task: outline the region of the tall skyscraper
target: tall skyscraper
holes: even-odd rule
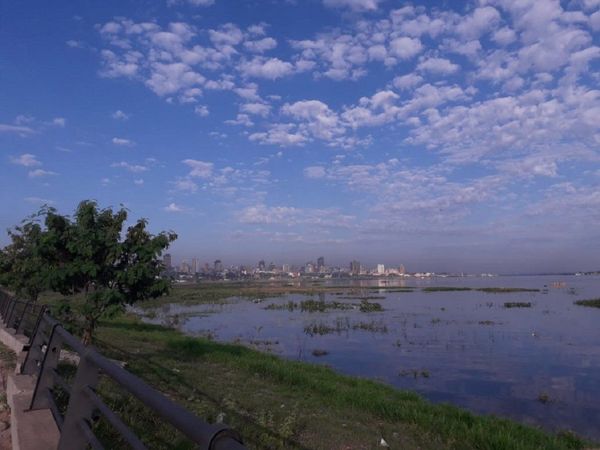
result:
[[[385,268],[384,264],[377,264],[377,274],[381,275],[385,274]]]
[[[317,267],[319,270],[325,266],[324,256],[320,256],[317,260]]]
[[[398,269],[399,274],[404,275],[406,272],[405,268],[403,264],[401,264]]]
[[[167,253],[163,255],[163,263],[166,269],[169,270],[172,268],[172,263],[171,254]]]
[[[264,260],[260,260],[258,263],[258,268],[260,271],[264,271],[266,267],[265,261]]]
[[[356,260],[353,260],[350,264],[350,273],[353,275],[359,275],[361,267],[360,266],[360,262]]]
[[[198,271],[198,260],[197,258],[193,258],[191,264],[191,272],[192,274],[196,274]]]
[[[223,266],[221,260],[215,260],[214,263],[214,270],[219,272],[223,270]]]

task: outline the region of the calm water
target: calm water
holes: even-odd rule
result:
[[[575,306],[573,300],[600,297],[600,277],[538,277],[454,278],[397,282],[363,281],[361,285],[382,288],[365,294],[386,298],[369,300],[382,304],[383,312],[362,313],[358,309],[308,313],[297,310],[265,310],[266,306],[311,298],[357,304],[361,301],[330,293],[317,296],[291,295],[256,302],[237,298],[224,305],[183,306],[172,304],[159,309],[155,322],[170,322],[175,314],[179,315],[178,328],[191,335],[211,333],[217,340],[229,342],[239,340],[286,357],[328,365],[343,373],[376,379],[400,388],[413,390],[436,402],[448,402],[481,413],[492,413],[550,429],[571,429],[584,436],[600,440],[600,309]],[[401,283],[410,286],[447,286],[539,288],[542,292],[504,293],[499,294],[476,292],[389,292],[385,290]],[[307,334],[305,327],[323,325],[337,330],[329,334]],[[532,302],[531,308],[504,308],[506,301]],[[328,355],[317,357],[311,353],[316,349],[328,351]],[[551,283],[564,281],[567,287],[553,288]],[[540,401],[540,394],[548,395],[549,402]],[[370,330],[360,329],[368,323]]]

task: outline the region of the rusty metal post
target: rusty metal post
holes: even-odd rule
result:
[[[86,393],[87,388],[93,389],[97,386],[99,379],[99,371],[97,367],[86,358],[90,351],[89,347],[81,357],[71,390],[69,402],[62,429],[58,446],[58,450],[84,449],[88,447],[89,439],[85,430],[86,426],[91,428],[92,417],[95,407],[91,399]]]

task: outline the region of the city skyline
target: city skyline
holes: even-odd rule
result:
[[[0,116],[0,198],[4,205],[0,228],[11,228],[45,204],[71,214],[81,199],[96,199],[100,206],[128,207],[131,219],[146,217],[153,231],[173,230],[180,236],[169,251],[178,258],[230,261],[241,264],[276,261],[299,265],[320,256],[342,266],[355,259],[369,265],[406,263],[412,271],[526,273],[599,270],[600,264],[600,2],[593,0],[475,1],[456,4],[440,1],[394,2],[390,0],[313,0],[302,2],[264,2],[256,0],[149,0],[142,9],[137,2],[111,0],[97,4],[61,1],[4,4],[0,43],[3,83]],[[9,243],[3,232],[0,245]]]

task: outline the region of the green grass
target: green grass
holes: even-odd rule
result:
[[[159,326],[143,324],[133,317],[123,317],[103,324],[99,331],[99,346],[110,357],[127,361],[127,368],[210,421],[222,418],[241,432],[250,448],[300,448],[311,449],[378,448],[379,439],[384,438],[392,448],[415,449],[486,449],[493,450],[558,449],[583,448],[584,442],[569,433],[552,435],[535,428],[492,416],[477,416],[452,406],[429,403],[414,393],[401,391],[374,381],[340,375],[328,368],[284,359],[236,345],[218,343],[208,340],[183,336],[179,332]],[[136,430],[156,435],[169,442],[168,436],[152,417],[146,417],[124,398],[113,399],[120,412],[136,424]],[[170,448],[157,444],[151,448]]]
[[[600,298],[596,298],[598,299],[579,300],[574,302],[574,304],[581,306],[600,308]]]

